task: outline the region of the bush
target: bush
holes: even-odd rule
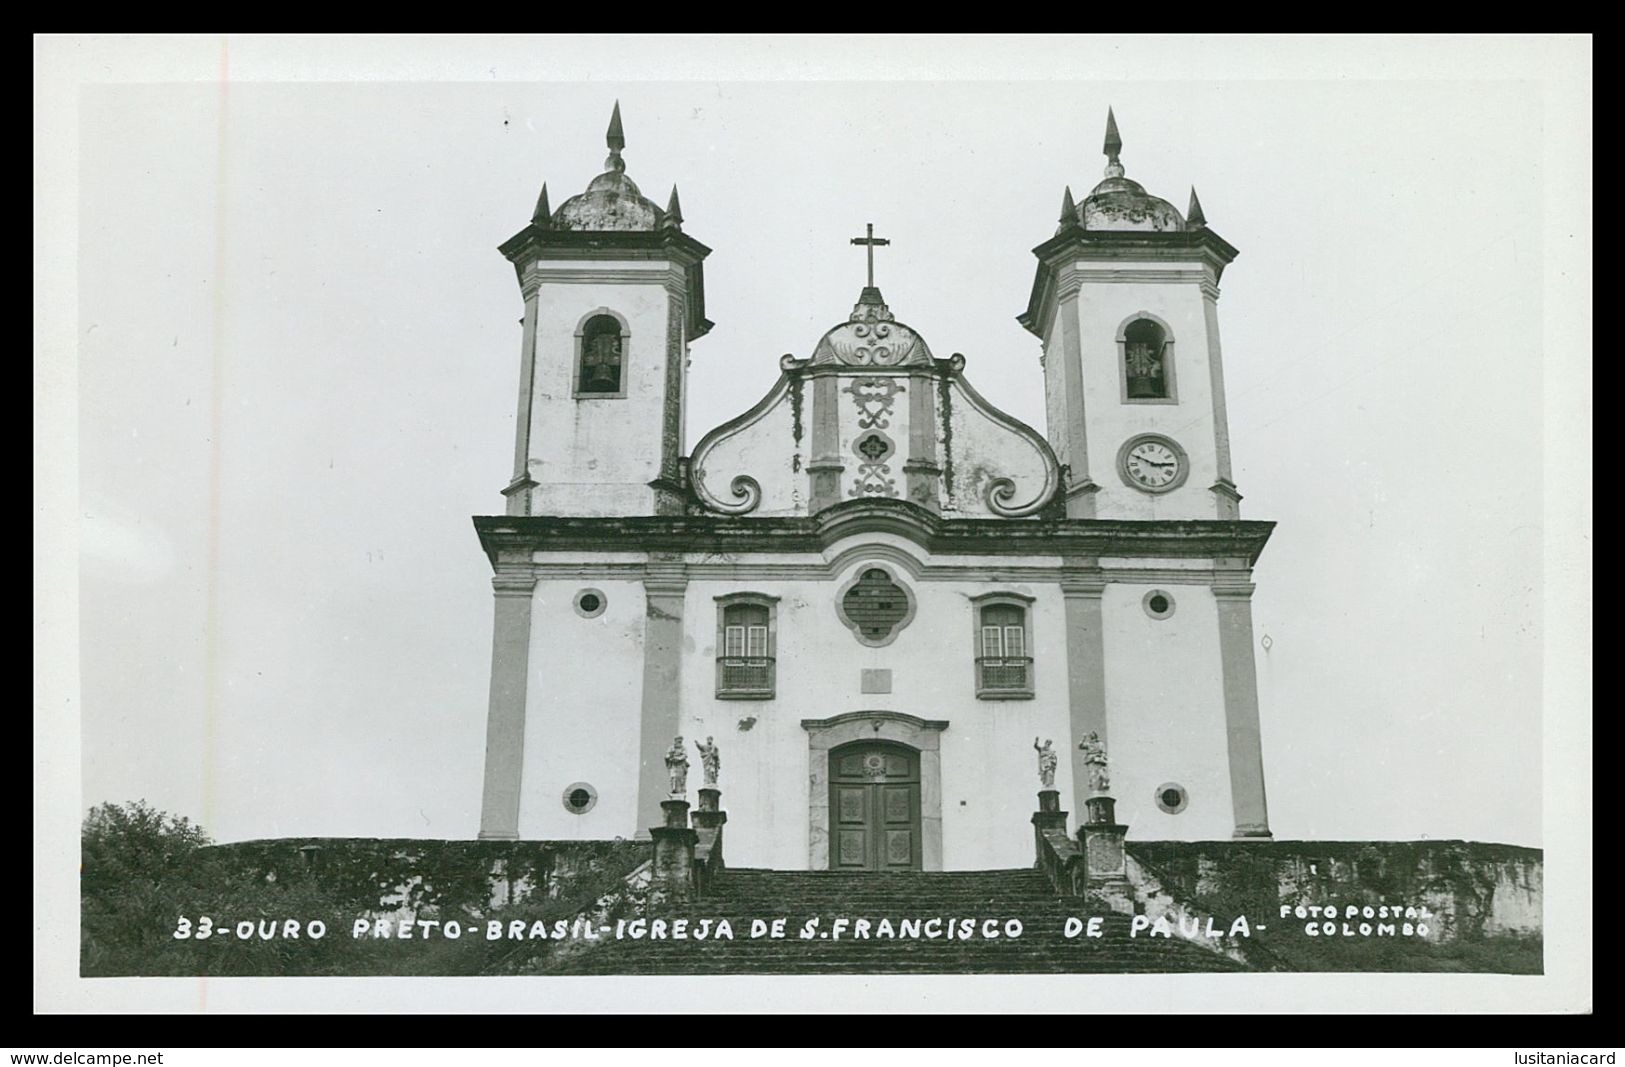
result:
[[[564,947],[548,940],[485,940],[484,921],[554,922],[586,912],[615,919],[629,906],[625,876],[648,856],[648,843],[613,841],[558,843],[331,839],[313,856],[301,857],[299,839],[214,845],[202,828],[138,802],[94,808],[83,823],[81,882],[81,974],[85,976],[312,975],[443,975],[533,973]],[[412,941],[352,936],[353,920],[403,911],[426,920],[458,920],[466,931],[460,940],[415,937]],[[517,902],[493,903],[493,868],[532,890]],[[308,923],[318,918],[328,926],[324,938],[311,939]],[[302,922],[297,937],[282,936],[289,919]],[[198,938],[204,916],[213,921],[209,938]]]
[[[81,976],[175,975],[252,975],[365,973],[369,968],[356,958],[370,955],[366,942],[352,942],[347,931],[329,931],[326,939],[236,939],[225,929],[207,940],[175,936],[183,916],[195,933],[199,916],[212,916],[218,922],[254,921],[300,915],[320,917],[342,912],[320,887],[309,881],[269,882],[210,858],[210,835],[187,819],[158,811],[144,801],[102,805],[90,811],[82,827],[81,892]]]

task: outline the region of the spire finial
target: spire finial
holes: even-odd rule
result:
[[[1119,156],[1122,146],[1122,141],[1115,120],[1113,111],[1109,106],[1103,152],[1108,158],[1108,164],[1105,171],[1106,177],[1120,177],[1124,176],[1124,170],[1119,161]]]
[[[618,100],[614,104],[606,139],[610,154],[606,161],[606,171],[624,172],[625,166],[621,158],[621,152],[626,146]]]
[[[531,219],[532,223],[538,226],[545,227],[550,224],[551,214],[547,186],[544,182]]]
[[[1060,228],[1064,229],[1077,225],[1078,221],[1076,205],[1069,184],[1065,189],[1060,216]]]
[[[681,224],[683,220],[677,187],[674,182],[662,222],[663,226],[675,229],[681,229]]]
[[[1206,220],[1194,186],[1191,187],[1189,206],[1186,217],[1187,224],[1192,228],[1206,227]]]

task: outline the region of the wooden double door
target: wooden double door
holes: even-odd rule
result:
[[[860,742],[833,749],[830,755],[831,869],[853,871],[900,871],[921,870],[921,818],[919,753],[905,745],[883,742]]]

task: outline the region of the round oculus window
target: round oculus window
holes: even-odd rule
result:
[[[1147,614],[1154,619],[1160,620],[1169,618],[1174,612],[1175,604],[1172,594],[1160,589],[1153,589],[1142,598],[1142,605]]]
[[[1170,782],[1159,786],[1155,793],[1155,801],[1158,808],[1166,813],[1177,814],[1183,811],[1188,805],[1189,798],[1188,793],[1183,786]]]
[[[595,806],[598,796],[596,789],[587,782],[575,782],[565,787],[561,797],[562,803],[566,811],[579,815],[584,814]]]
[[[594,618],[602,614],[607,606],[607,599],[601,590],[593,588],[579,590],[575,596],[573,604],[575,612],[585,618]]]

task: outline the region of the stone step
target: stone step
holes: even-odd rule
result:
[[[828,973],[878,974],[915,973],[963,974],[996,973],[1238,973],[1248,969],[1224,957],[1193,949],[1191,954],[1078,955],[1074,956],[1028,955],[961,957],[892,954],[869,957],[850,956],[823,958],[804,955],[737,954],[726,957],[708,958],[685,954],[659,956],[592,952],[545,967],[540,974],[720,974],[765,973],[807,974]]]
[[[1066,972],[1077,973],[1158,972],[1221,973],[1246,971],[1244,967],[1224,957],[1185,945],[1184,950],[1146,951],[1112,951],[969,953],[887,951],[868,954],[852,953],[830,954],[791,951],[715,953],[614,953],[598,950],[579,953],[551,969],[549,973],[741,973],[753,971],[775,971],[781,973],[983,973]]]
[[[1247,968],[1215,952],[1176,938],[1129,937],[1130,919],[1086,898],[1056,896],[1042,872],[1027,869],[867,874],[730,868],[719,875],[704,899],[652,910],[647,918],[689,918],[686,939],[651,939],[613,938],[540,950],[557,953],[538,962],[539,974],[789,974],[1148,973],[1241,971]],[[895,934],[902,919],[925,920],[976,919],[975,937],[959,937],[877,938],[873,933],[881,918],[890,920]],[[800,938],[803,923],[818,917],[817,931],[829,935],[837,918],[870,920],[869,938],[856,937],[850,921],[841,937]],[[1063,938],[1066,918],[1101,918],[1104,937]],[[1024,928],[1019,938],[979,936],[983,920],[1019,920]],[[729,919],[733,939],[694,938],[698,919]],[[749,937],[751,919],[786,920],[783,938]]]

